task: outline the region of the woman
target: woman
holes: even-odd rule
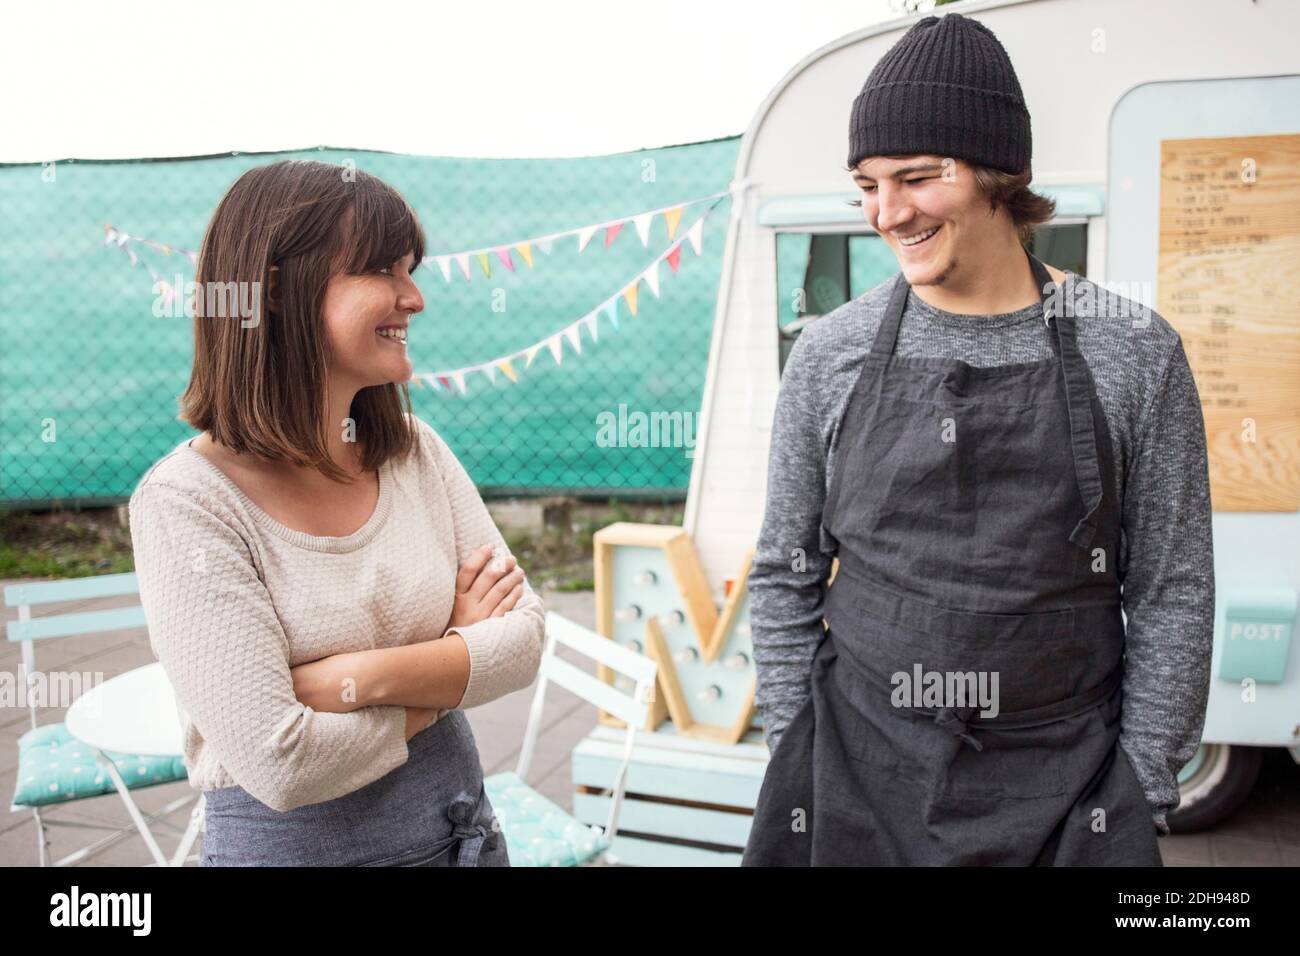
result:
[[[528,686],[537,674],[543,642],[544,612],[461,465],[436,431],[411,413],[404,384],[413,374],[404,341],[411,317],[425,306],[410,273],[423,259],[423,239],[416,216],[399,194],[371,175],[318,162],[286,161],[246,171],[223,197],[206,232],[197,264],[193,369],[180,416],[203,434],[180,444],[148,470],[131,497],[129,513],[141,594],[152,645],[176,692],[190,783],[205,792],[206,830],[201,865],[510,865],[483,787],[482,767],[464,711]]]

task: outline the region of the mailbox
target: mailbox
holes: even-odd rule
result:
[[[1230,589],[1226,592],[1219,675],[1220,679],[1235,680],[1250,678],[1259,683],[1280,683],[1284,677],[1297,606],[1296,589],[1283,587],[1247,589]]]

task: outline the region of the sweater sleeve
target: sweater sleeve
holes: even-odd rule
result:
[[[531,587],[525,574],[522,594],[513,608],[499,617],[491,617],[473,624],[447,629],[460,634],[469,649],[470,673],[466,689],[456,709],[471,709],[527,687],[535,680],[540,664],[545,638],[545,613],[543,603]],[[503,559],[511,553],[467,472],[438,433],[425,423],[425,428],[433,441],[436,460],[450,507],[454,529],[457,568],[478,548],[490,543]]]
[[[387,774],[407,761],[404,706],[370,706],[347,713],[316,712],[296,699],[289,667],[289,645],[270,597],[253,564],[246,542],[208,498],[146,478],[131,497],[129,516],[140,593],[151,645],[191,723],[239,786],[277,812],[341,797]]]
[[[765,739],[773,753],[784,730],[810,696],[812,660],[825,633],[822,622],[826,580],[834,557],[821,549],[821,527],[825,497],[826,454],[818,405],[809,335],[805,333],[797,339],[788,357],[780,383],[770,444],[764,518],[747,583],[751,599],[751,623],[757,682],[754,702],[763,715]]]
[[[1215,608],[1215,586],[1207,448],[1200,397],[1180,339],[1172,351],[1152,403],[1145,414],[1125,484],[1122,526],[1127,549],[1121,549],[1120,572],[1126,627],[1126,667],[1120,741],[1145,792],[1158,833],[1169,833],[1165,814],[1180,802],[1177,775],[1199,746],[1208,700]]]

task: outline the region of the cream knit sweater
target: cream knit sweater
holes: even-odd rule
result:
[[[407,761],[404,706],[367,706],[348,713],[316,712],[296,700],[289,667],[331,655],[442,638],[447,630],[459,563],[487,542],[509,552],[467,473],[438,434],[424,421],[414,417],[420,440],[410,458],[381,466],[378,506],[364,526],[346,537],[312,536],[283,526],[247,498],[228,476],[185,442],[155,463],[139,482],[128,507],[141,598],[152,647],[173,686],[184,733],[184,757],[191,787],[205,789],[239,785],[268,806],[282,811],[343,796],[379,778]],[[544,605],[525,580],[523,597],[503,616],[456,628],[469,648],[471,674],[459,709],[472,708],[531,685],[538,669],[544,640]]]

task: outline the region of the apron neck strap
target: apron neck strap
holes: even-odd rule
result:
[[[1044,319],[1049,328],[1055,326],[1054,345],[1059,356],[1065,387],[1071,432],[1071,442],[1078,486],[1087,511],[1068,539],[1082,550],[1089,550],[1097,529],[1096,524],[1103,492],[1092,403],[1093,389],[1087,365],[1078,346],[1076,321],[1064,294],[1064,288],[1051,278],[1044,264],[1030,252],[1025,250],[1043,301]]]
[[[1075,318],[1066,304],[1064,290],[1051,277],[1044,264],[1025,249],[1043,304],[1044,321],[1052,331],[1051,343],[1060,360],[1070,422],[1071,442],[1079,490],[1086,509],[1085,514],[1069,537],[1081,550],[1088,550],[1096,533],[1096,523],[1103,492],[1092,403],[1092,389],[1090,375],[1077,343]],[[871,347],[871,354],[887,364],[894,351],[910,286],[901,270],[895,281],[888,306]]]
[[[888,306],[877,331],[871,349],[871,354],[887,359],[893,353],[910,286],[901,269],[895,280]]]

